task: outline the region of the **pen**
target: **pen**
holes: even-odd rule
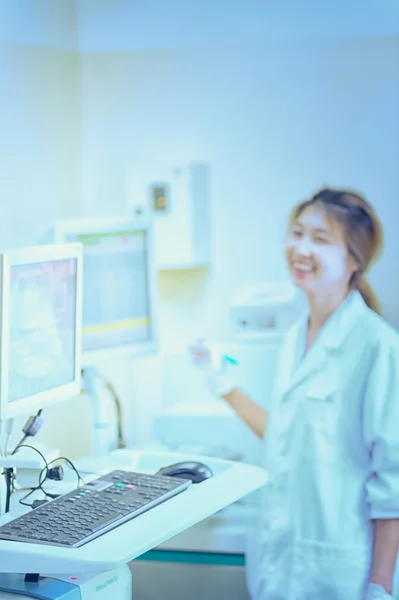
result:
[[[235,365],[239,365],[239,362],[235,359],[227,355],[224,355],[224,359],[231,364]]]

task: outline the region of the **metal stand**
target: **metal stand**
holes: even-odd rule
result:
[[[125,447],[123,436],[121,408],[119,400],[111,384],[103,378],[95,367],[92,366],[82,369],[82,379],[84,383],[84,387],[88,394],[92,404],[93,409],[92,438],[92,456],[104,456],[117,449]],[[110,418],[110,410],[113,406],[116,414],[114,418]]]

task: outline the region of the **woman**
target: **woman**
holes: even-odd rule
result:
[[[209,388],[224,398],[256,434],[264,439],[266,468],[271,481],[265,488],[257,534],[255,570],[249,560],[250,588],[253,600],[367,600],[392,597],[393,578],[399,543],[399,335],[379,315],[379,308],[363,276],[380,250],[382,236],[380,224],[370,205],[360,196],[351,192],[324,189],[294,209],[286,241],[286,258],[294,283],[307,295],[309,311],[288,333],[282,347],[272,402],[268,414],[234,385],[222,359],[212,346],[199,342],[191,348],[193,360],[205,371]]]

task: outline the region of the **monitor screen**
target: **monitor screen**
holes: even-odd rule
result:
[[[8,328],[9,334],[8,373],[8,402],[12,403],[24,398],[45,392],[72,383],[76,376],[76,334],[77,258],[67,258],[58,260],[51,260],[29,264],[12,265],[10,269],[9,310]]]
[[[124,230],[100,230],[66,234],[65,241],[82,243],[84,250],[83,306],[83,329],[82,348],[85,353],[133,346],[142,347],[152,342],[154,337],[150,294],[149,249],[148,232],[146,228],[133,228]]]

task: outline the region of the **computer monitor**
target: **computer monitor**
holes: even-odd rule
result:
[[[135,356],[150,354],[156,352],[158,347],[157,292],[157,274],[155,260],[152,223],[150,219],[145,217],[138,217],[134,219],[82,219],[55,222],[51,237],[56,243],[69,242],[80,242],[83,246],[83,323],[82,338],[83,360],[84,366],[96,364],[97,360],[106,357],[111,353],[120,352]]]
[[[0,252],[0,319],[1,327],[0,350],[0,420],[23,416],[80,393],[81,373],[82,267],[82,248],[80,244],[38,246]]]

